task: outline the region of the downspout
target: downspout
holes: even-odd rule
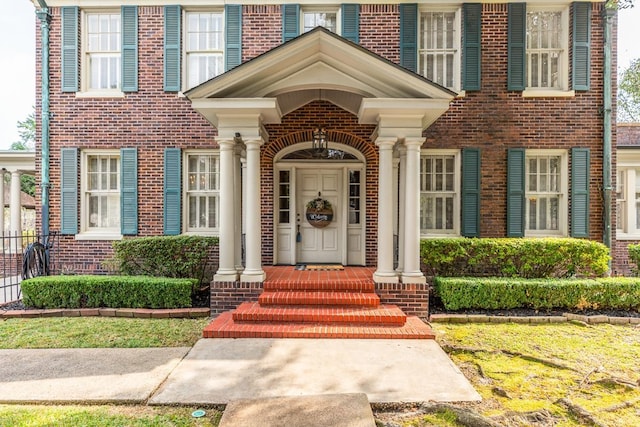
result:
[[[612,245],[611,228],[612,175],[611,173],[612,165],[612,151],[611,147],[612,143],[612,44],[613,36],[612,32],[613,20],[617,10],[606,6],[603,12],[604,20],[604,53],[603,100],[603,191],[604,205],[603,210],[604,232],[603,239],[606,246],[610,249]],[[608,269],[611,270],[611,264]]]
[[[49,175],[50,151],[50,103],[49,94],[50,90],[49,83],[49,35],[51,16],[45,0],[37,0],[39,4],[40,8],[36,13],[40,21],[41,35],[41,49],[42,53],[41,62],[41,162],[41,201],[42,205],[41,218],[42,235],[46,238],[49,234],[49,199],[50,179]]]

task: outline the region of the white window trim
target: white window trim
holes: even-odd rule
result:
[[[426,232],[421,228],[420,230],[421,238],[460,237],[461,209],[461,176],[462,172],[461,167],[461,151],[458,149],[422,149],[420,153],[421,159],[426,156],[454,156],[454,189],[455,193],[453,215],[453,230],[430,230]],[[418,174],[421,174],[420,169]]]
[[[219,236],[219,228],[199,229],[189,230],[188,217],[189,210],[188,207],[188,157],[191,155],[197,155],[216,156],[220,162],[220,154],[219,150],[184,150],[182,158],[182,215],[183,219],[182,230],[182,234],[187,235],[212,236]],[[218,204],[218,224],[219,225],[221,209]],[[219,201],[220,187],[218,190],[218,203]],[[220,178],[220,170],[219,172],[219,180]]]
[[[181,94],[191,89],[188,85],[188,75],[187,52],[188,29],[187,26],[188,21],[187,18],[187,14],[192,13],[218,13],[222,14],[223,32],[226,38],[226,19],[224,7],[213,7],[205,8],[199,7],[201,8],[183,8],[181,19],[182,19],[181,34],[182,38],[181,43],[181,71],[182,75],[181,80],[181,85],[183,89],[180,93]],[[223,47],[223,73],[226,68],[226,58],[224,46]]]
[[[331,4],[333,5],[319,6],[306,6],[302,5],[300,8],[299,25],[299,30],[300,34],[304,34],[304,13],[318,13],[316,12],[335,13],[336,15],[336,34],[341,35],[341,31],[342,27],[341,22],[341,7]]]
[[[568,235],[568,194],[569,189],[568,184],[569,180],[568,163],[568,151],[561,149],[526,149],[525,155],[525,237],[560,237]],[[528,220],[526,216],[528,165],[528,158],[538,156],[560,156],[561,165],[560,167],[561,191],[559,204],[558,223],[558,230],[527,230]]]
[[[120,150],[99,150],[89,149],[87,150],[81,150],[80,179],[80,233],[75,235],[75,240],[121,240],[123,237],[119,230],[110,229],[106,230],[89,230],[87,220],[88,208],[85,195],[87,191],[88,180],[86,175],[88,171],[88,156],[105,155],[118,156],[119,160],[119,168],[121,167]]]
[[[626,171],[627,175],[626,186],[626,192],[627,196],[632,195],[635,197],[636,190],[635,185],[636,169],[640,169],[640,150],[636,149],[624,149],[617,152],[617,162],[618,172],[622,171]],[[636,217],[636,210],[635,203],[630,203],[627,199],[627,223],[623,229],[627,231],[622,231],[616,228],[616,239],[621,240],[640,240],[640,228],[636,227],[635,219]]]
[[[541,4],[535,5],[527,4],[526,12],[561,12],[561,25],[562,33],[561,35],[563,52],[561,56],[559,79],[561,87],[557,89],[551,88],[538,88],[526,87],[521,96],[525,98],[546,97],[575,97],[575,91],[569,89],[569,69],[571,65],[569,62],[569,34],[570,30],[569,13],[569,6],[566,4]],[[526,66],[527,74],[529,70],[527,62]],[[528,46],[524,48],[528,51]]]
[[[417,49],[418,53],[417,64],[420,65],[420,40],[422,36],[421,17],[422,13],[443,12],[445,13],[450,12],[455,12],[454,23],[456,34],[454,40],[455,46],[454,65],[454,87],[448,89],[452,90],[458,93],[458,97],[465,97],[465,92],[461,90],[462,84],[461,58],[462,52],[461,53],[462,46],[461,42],[462,38],[461,9],[458,5],[437,5],[420,5],[418,12],[418,44]]]
[[[78,98],[124,98],[125,95],[121,88],[115,89],[89,89],[89,83],[91,76],[91,71],[87,60],[88,34],[88,15],[105,13],[121,15],[121,9],[81,9],[80,26],[81,36],[80,47],[81,51],[80,68],[80,90],[74,95]],[[120,51],[120,59],[122,62],[122,45]],[[122,74],[121,77],[120,86],[122,85]]]

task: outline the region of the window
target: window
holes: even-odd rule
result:
[[[120,157],[118,151],[110,152],[103,152],[83,151],[82,178],[82,232],[105,234],[120,234],[120,199],[121,195],[120,188]]]
[[[525,235],[566,235],[567,176],[566,152],[540,152],[532,150],[526,152],[525,173]]]
[[[289,170],[280,170],[279,173],[279,224],[286,224],[290,223],[291,217],[291,174]]]
[[[638,239],[640,235],[640,153],[632,152],[636,150],[621,150],[618,155],[617,179],[616,184],[616,219],[617,237],[622,239],[629,238]]]
[[[186,17],[186,39],[185,43],[187,75],[187,88],[192,88],[224,72],[224,21],[222,12],[187,12]]]
[[[458,151],[450,150],[435,152],[426,150],[422,152],[420,167],[420,226],[422,234],[451,234],[455,235],[459,233],[459,173],[460,169]]]
[[[349,170],[349,224],[361,224],[361,215],[362,211],[361,206],[361,170]]]
[[[185,169],[186,177],[185,187],[187,228],[187,232],[217,231],[219,224],[218,220],[219,204],[219,156],[209,153],[187,153],[185,159],[186,165]]]
[[[334,33],[338,33],[338,27],[337,23],[338,17],[338,9],[332,10],[322,10],[304,9],[302,12],[302,32],[305,33],[319,26],[325,28]]]
[[[418,73],[438,84],[453,90],[459,89],[460,85],[459,78],[460,74],[459,55],[460,24],[457,10],[449,11],[423,11],[420,15],[420,24]]]
[[[85,86],[87,90],[119,90],[121,79],[121,18],[119,13],[86,13],[86,22],[85,65],[87,70]]]
[[[527,88],[533,89],[543,89],[566,90],[568,86],[568,36],[565,30],[569,26],[567,10],[538,10],[534,9],[527,11],[526,46]]]

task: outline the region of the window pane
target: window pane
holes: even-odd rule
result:
[[[456,83],[457,78],[456,74],[457,46],[457,38],[455,26],[455,12],[429,12],[427,13],[422,13],[420,18],[419,55],[419,72],[429,79],[439,84],[452,88]]]

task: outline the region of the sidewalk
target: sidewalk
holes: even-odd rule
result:
[[[0,403],[91,402],[133,403],[167,405],[225,404],[238,399],[247,399],[353,393],[365,393],[370,402],[455,401],[475,401],[481,398],[434,340],[244,339],[201,339],[191,348],[107,349],[0,350]]]

